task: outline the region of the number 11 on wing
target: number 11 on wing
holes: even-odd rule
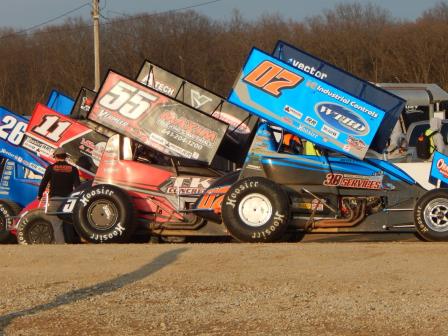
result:
[[[59,142],[61,139],[63,134],[70,126],[72,122],[66,121],[61,121],[59,117],[51,115],[46,115],[48,116],[44,116],[42,121],[39,125],[34,127],[33,131],[41,136],[54,142]]]

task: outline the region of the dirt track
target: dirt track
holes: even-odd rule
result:
[[[411,242],[335,243],[310,242],[299,244],[198,244],[43,246],[0,246],[2,254],[0,279],[3,289],[0,301],[0,329],[7,335],[101,335],[105,334],[124,335],[223,335],[249,334],[274,335],[292,334],[351,335],[381,334],[386,335],[448,335],[448,244]]]

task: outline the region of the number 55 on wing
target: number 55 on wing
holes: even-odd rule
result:
[[[227,124],[172,98],[117,73],[110,71],[105,80],[89,113],[88,118],[92,121],[168,155],[187,158],[210,163],[213,159],[227,129]]]

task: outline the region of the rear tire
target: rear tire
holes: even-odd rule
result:
[[[54,244],[54,233],[53,228],[51,222],[47,219],[43,209],[34,209],[26,213],[20,220],[17,227],[17,239],[18,243],[22,245],[41,244]]]
[[[417,201],[414,211],[414,220],[417,232],[420,237],[427,241],[448,241],[448,189],[435,189],[427,192]]]
[[[226,194],[222,203],[222,218],[225,225],[232,236],[236,239],[243,242],[274,242],[282,239],[289,224],[289,200],[286,194],[279,185],[271,181],[261,177],[249,177],[236,182],[229,190]]]
[[[22,208],[16,203],[12,201],[8,200],[0,200],[0,243],[11,243],[16,241],[15,236],[9,232],[8,227],[11,227],[13,224],[13,219],[8,217],[13,217],[18,216]]]
[[[132,200],[127,192],[115,186],[103,184],[94,186],[85,190],[77,201],[73,213],[73,223],[76,230],[80,236],[89,242],[96,243],[118,243],[127,242],[133,234],[136,228],[136,224]]]

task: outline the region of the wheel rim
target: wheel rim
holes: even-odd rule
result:
[[[429,202],[426,206],[424,212],[424,216],[425,222],[431,230],[438,232],[444,232],[448,230],[448,199],[442,198],[438,198]]]
[[[253,193],[244,197],[239,204],[238,208],[239,216],[244,223],[249,226],[254,227],[258,227],[262,226],[268,222],[272,215],[272,205],[269,199],[265,196],[261,194],[257,193]]]
[[[31,223],[31,224],[27,231],[28,231],[28,243],[33,244],[49,244],[53,242],[53,230],[51,224],[45,221],[39,221]]]
[[[99,230],[107,230],[111,228],[116,224],[118,217],[118,212],[117,208],[114,203],[108,200],[101,199],[93,202],[89,207],[87,211],[87,215],[89,223],[94,227]]]

